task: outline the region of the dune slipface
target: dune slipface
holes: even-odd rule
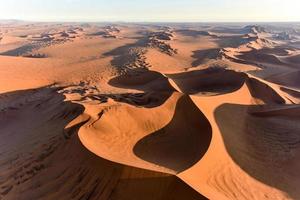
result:
[[[254,25],[248,24],[139,24],[121,23],[109,24],[87,23],[20,23],[8,21],[0,26],[0,200],[58,199],[71,200],[91,199],[96,200],[197,200],[207,199],[228,200],[281,200],[300,199],[299,187],[300,183],[299,169],[300,137],[299,45],[300,41],[299,26],[295,24]]]

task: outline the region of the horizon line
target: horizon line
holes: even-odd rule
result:
[[[147,20],[143,21],[119,20],[74,20],[35,20],[15,19],[8,19],[0,18],[0,22],[3,21],[17,21],[22,22],[41,23],[300,23],[300,19],[299,21],[292,21],[294,20],[288,21],[181,21],[177,20],[171,21],[160,21],[152,20],[154,21]]]

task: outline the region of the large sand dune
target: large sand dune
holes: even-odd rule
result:
[[[286,32],[286,25],[212,24],[157,24],[38,23],[12,23],[0,25],[0,200],[54,199],[139,200],[199,200],[203,199],[230,200],[299,199],[300,170],[299,157],[300,153],[299,116],[300,107],[299,74],[299,49],[296,45],[298,26],[290,25],[295,31]]]

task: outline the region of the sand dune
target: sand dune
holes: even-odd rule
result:
[[[127,74],[114,78],[108,82],[110,84],[117,87],[122,87],[144,91],[174,91],[174,89],[170,84],[167,78],[165,77],[161,74],[157,72],[151,71],[134,71],[133,74]]]
[[[292,194],[287,188],[292,188],[296,186],[298,178],[294,177],[293,181],[289,179],[284,179],[288,182],[283,183],[277,179],[279,172],[282,168],[284,160],[293,160],[296,158],[294,154],[287,152],[283,157],[279,152],[285,152],[285,150],[274,147],[280,141],[288,148],[289,142],[279,137],[282,130],[286,130],[289,125],[282,122],[284,124],[276,124],[277,119],[271,115],[269,119],[260,117],[255,122],[249,115],[249,108],[259,110],[263,108],[260,106],[248,106],[252,100],[251,94],[245,84],[240,90],[234,93],[214,97],[192,97],[193,100],[199,107],[204,108],[203,112],[208,118],[213,128],[213,138],[210,147],[208,151],[202,160],[188,170],[179,175],[184,180],[192,185],[194,188],[213,199],[250,199],[254,198],[259,199],[277,199],[286,198],[286,194],[281,194],[275,191],[274,188],[279,188],[291,195],[293,199],[299,194]],[[291,140],[295,141],[294,139],[297,128],[292,125]],[[272,150],[270,161],[266,160]],[[203,177],[200,179],[195,178],[196,175]],[[266,168],[269,173],[261,174],[265,172]],[[288,139],[285,135],[280,135],[284,138]],[[243,174],[246,172],[251,176]],[[274,166],[271,169],[267,166]],[[286,125],[286,129],[281,126]],[[266,183],[261,185],[259,182]],[[216,154],[220,156],[215,157]],[[295,193],[297,191],[292,189]]]
[[[287,58],[287,61],[291,63],[299,63],[300,59],[300,55],[293,55],[295,56],[291,56]]]
[[[246,75],[241,73],[236,72],[220,68],[209,68],[204,70],[185,72],[186,73],[167,75],[172,79],[179,89],[181,93],[182,92],[186,94],[212,94],[210,95],[216,94],[232,92],[232,91],[237,90],[242,86],[246,78]]]
[[[64,102],[64,96],[51,89],[39,89],[9,93],[1,95],[1,103],[2,107],[1,116],[1,153],[1,199],[52,199],[56,198],[75,199],[139,199],[139,195],[145,195],[144,199],[180,199],[184,198],[193,199],[206,199],[194,191],[177,178],[171,175],[143,170],[114,163],[96,156],[83,147],[78,137],[77,132],[80,127],[87,119],[81,118],[74,123],[66,125],[83,112],[84,108],[80,105],[69,102]],[[20,101],[13,107],[9,105],[16,98]],[[16,131],[10,127],[18,125],[20,131]],[[137,196],[132,196],[133,190]],[[3,100],[10,100],[7,104]],[[11,145],[17,148],[11,149]],[[2,100],[4,95],[7,97]],[[33,187],[35,192],[32,193]],[[31,123],[33,119],[35,123]]]
[[[284,92],[288,94],[289,96],[288,98],[292,100],[292,102],[297,103],[298,105],[300,94],[300,92],[289,88],[283,87],[279,88]]]
[[[216,48],[218,49],[213,49],[199,50],[195,51],[193,57],[197,59],[191,64],[195,67],[201,65],[199,64],[204,64],[206,62],[210,60],[221,59],[222,57],[222,49],[220,49]]]
[[[251,94],[253,98],[257,99],[259,101],[264,104],[284,104],[285,102],[284,98],[283,98],[271,87],[267,84],[260,81],[257,79],[251,78],[247,80],[247,85]],[[259,104],[259,102],[256,103]]]
[[[88,107],[93,111],[85,111],[87,112],[98,113],[97,116],[93,116],[88,124],[83,127],[79,133],[81,140],[86,147],[101,157],[132,166],[154,170],[173,174],[185,170],[199,160],[209,145],[210,137],[210,127],[209,123],[199,110],[193,104],[189,98],[175,93],[162,105],[154,108],[136,108],[124,104],[120,104],[109,106],[103,104],[97,111],[93,108]],[[127,123],[139,122],[135,126],[127,127]],[[185,135],[186,128],[190,130],[188,135]],[[141,115],[146,116],[140,119],[136,117]],[[150,118],[156,118],[158,121],[151,121]],[[187,109],[191,111],[188,113],[183,112]],[[118,151],[123,147],[123,153]],[[203,133],[199,134],[200,129]],[[187,120],[193,118],[195,120]],[[114,138],[118,138],[117,142]]]
[[[299,105],[300,99],[298,66],[299,62],[298,33],[296,25],[291,29],[279,24],[265,25],[223,24],[134,24],[126,23],[112,24],[90,23],[10,23],[0,25],[0,194],[2,200],[57,199],[133,200],[137,199],[166,200],[199,200],[203,199],[238,200],[299,199],[299,152],[300,146]]]
[[[283,74],[277,75],[279,76],[270,77],[268,80],[272,82],[273,82],[290,87],[299,88],[300,86],[298,81],[296,80],[299,80],[300,72],[300,71],[294,71],[294,72]]]

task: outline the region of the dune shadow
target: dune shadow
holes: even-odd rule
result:
[[[203,94],[208,93],[217,95],[227,93],[233,92],[241,88],[247,78],[246,74],[233,71],[218,67],[213,67],[215,68],[210,68],[202,70],[193,71],[176,74],[168,75],[168,77],[172,79],[183,93],[192,95],[201,93]]]
[[[287,58],[287,60],[289,63],[293,63],[294,64],[298,67],[298,65],[300,61],[300,55],[298,54],[296,55],[294,55]]]
[[[291,72],[281,74],[267,78],[267,80],[274,83],[279,84],[283,86],[288,87],[299,89],[300,89],[300,81],[299,83],[300,77],[300,70],[298,71],[299,70]]]
[[[285,100],[273,89],[265,83],[262,82],[254,78],[250,78],[248,79],[247,79],[246,83],[252,96],[253,97],[262,101],[266,104],[285,104]]]
[[[212,133],[211,125],[204,115],[194,104],[190,97],[186,96],[182,96],[177,103],[174,115],[168,125],[157,131],[143,138],[135,145],[133,150],[136,156],[140,157],[142,159],[178,172],[182,172],[192,166],[200,160],[206,152],[210,144]]]
[[[153,71],[147,71],[149,70],[141,71],[135,70],[135,74],[130,74],[130,73],[119,76],[112,79],[108,82],[111,86],[122,88],[131,89],[135,89],[145,91],[157,91],[155,92],[162,91],[175,91],[175,90],[170,84],[168,80],[168,78],[164,77],[161,73]]]
[[[212,31],[215,33],[221,33],[225,34],[224,33],[232,35],[232,34],[236,35],[239,34],[243,34],[247,33],[243,27],[229,27],[219,26],[215,26]]]
[[[42,53],[31,53],[35,50],[39,49],[42,46],[38,44],[27,44],[20,47],[0,53],[0,55],[5,56],[18,57],[23,56],[21,57],[32,58],[47,58],[47,55]]]
[[[118,184],[118,190],[113,191],[112,196],[111,194],[110,200],[140,200],[141,195],[143,195],[143,200],[151,200],[155,199],[164,200],[206,200],[208,199],[197,192],[178,178],[174,176],[156,176],[158,177],[153,176],[153,177],[138,178],[134,178],[122,179]],[[164,194],[157,191],[164,190]],[[136,195],[125,195],[129,193]]]
[[[147,92],[145,93],[134,93],[114,94],[90,95],[83,98],[80,101],[84,100],[88,98],[95,101],[99,101],[102,103],[107,103],[109,99],[111,99],[117,102],[124,103],[138,107],[151,108],[157,107],[163,105],[169,98],[174,93],[172,92]]]
[[[300,137],[299,133],[300,129],[299,123],[300,121],[299,106],[295,107],[288,105],[279,105],[252,106],[232,104],[223,104],[216,109],[214,113],[215,118],[220,131],[227,151],[236,164],[242,168],[248,175],[265,184],[285,192],[292,198],[299,199],[300,195],[298,188],[300,182],[300,178],[298,173],[299,165],[297,164],[298,160],[300,145]]]
[[[289,51],[295,51],[296,49],[291,47],[287,45],[283,45],[281,46],[276,46],[276,48],[269,48],[265,47],[261,49],[257,50],[254,50],[258,53],[263,54],[272,54],[278,56],[287,56],[289,55]]]
[[[22,46],[15,49],[9,50],[5,52],[1,53],[0,54],[0,55],[7,56],[21,56],[25,54],[29,53],[33,50],[37,48],[36,45],[31,44],[27,44],[27,45]]]
[[[207,31],[203,31],[188,29],[178,29],[180,30],[176,30],[176,33],[183,34],[181,35],[192,37],[205,36],[209,36],[216,37],[212,35]]]
[[[280,87],[280,90],[287,93],[288,94],[295,98],[300,99],[300,92],[289,88],[284,87]]]
[[[142,50],[137,49],[140,48],[146,47],[147,40],[143,37],[139,37],[136,42],[128,44],[123,45],[103,54],[105,56],[113,56],[113,58],[110,64],[120,70],[124,68],[124,66],[132,63],[136,62],[137,58],[142,54]]]
[[[236,48],[244,44],[248,43],[251,39],[247,38],[243,38],[245,37],[242,35],[239,35],[235,36],[221,36],[217,38],[216,42],[220,48],[228,48],[228,47],[232,48]]]
[[[198,50],[193,52],[192,58],[196,59],[196,60],[192,62],[192,67],[196,67],[200,65],[201,64],[203,64],[209,60],[213,59],[217,59],[220,55],[220,48],[214,48],[216,49],[212,49]]]
[[[267,49],[263,49],[259,50],[253,49],[253,50],[246,52],[241,53],[243,54],[237,55],[237,58],[247,61],[251,63],[266,63],[280,65],[287,65],[287,64],[282,62],[277,56],[272,54],[273,52],[269,52],[271,51]],[[274,51],[275,54],[275,49]]]

